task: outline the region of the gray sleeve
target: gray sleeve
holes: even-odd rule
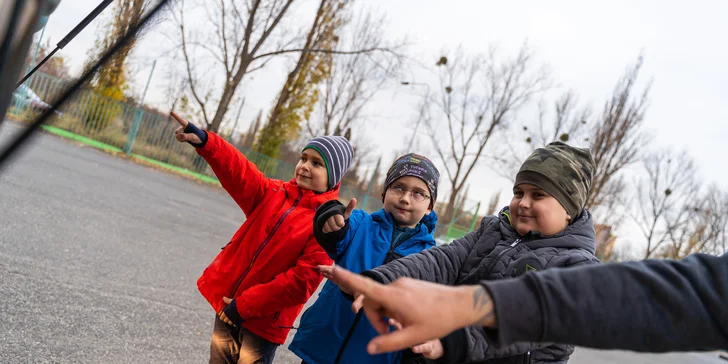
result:
[[[443,357],[437,362],[445,363],[481,362],[490,359],[516,356],[547,347],[552,344],[544,343],[514,343],[507,346],[498,348],[489,346],[485,338],[485,332],[483,327],[471,326],[460,329],[441,339],[443,347]]]
[[[552,347],[553,345],[549,343],[522,342],[518,343],[515,343],[502,347],[489,346],[486,352],[486,359],[507,357],[525,354],[532,352],[541,350]],[[485,341],[485,334],[483,328],[479,328],[481,340]],[[570,349],[573,353],[573,348]],[[561,359],[560,357],[555,359]]]
[[[384,284],[392,282],[399,278],[407,277],[437,283],[451,285],[455,284],[461,268],[463,264],[484,230],[492,223],[497,223],[497,219],[483,219],[479,229],[469,233],[465,236],[450,243],[412,254],[376,268],[360,273]]]
[[[531,274],[515,279],[481,282],[491,294],[499,326],[497,330],[485,329],[489,344],[501,346],[521,341],[556,342],[602,349],[619,349],[643,352],[702,351],[728,348],[728,254],[718,257],[696,253],[680,261],[670,260],[654,260],[596,265],[573,268],[548,270]]]

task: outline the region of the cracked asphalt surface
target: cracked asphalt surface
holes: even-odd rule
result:
[[[244,219],[244,215],[223,190],[157,170],[46,134],[40,134],[0,176],[0,363],[202,363],[207,361],[209,341],[214,314],[196,288],[195,280]],[[726,363],[713,354],[638,355],[624,352],[601,352],[579,349],[570,363]],[[22,127],[6,121],[0,127],[0,146]],[[299,363],[295,356],[282,347],[277,354],[276,363]]]

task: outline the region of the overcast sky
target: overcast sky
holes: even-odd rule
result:
[[[728,98],[728,49],[726,45],[728,2],[723,0],[681,1],[510,1],[358,0],[359,6],[366,5],[386,12],[390,21],[389,32],[394,36],[407,35],[413,44],[409,53],[427,65],[433,65],[441,49],[462,46],[468,53],[486,52],[489,46],[496,45],[507,54],[512,53],[525,41],[532,47],[538,60],[547,64],[561,90],[574,89],[582,103],[593,105],[598,112],[627,65],[634,62],[642,50],[645,58],[641,81],[652,80],[651,102],[646,118],[647,130],[653,133],[656,145],[669,146],[673,149],[687,148],[697,162],[703,177],[726,188],[728,176],[723,150],[728,134],[728,109],[725,102]],[[404,126],[415,118],[418,89],[399,86],[394,82],[371,104],[371,133],[385,158],[384,163],[390,163],[395,148],[404,146],[412,133]],[[260,108],[268,109],[285,75],[285,61],[258,73],[245,84],[238,95],[247,97],[239,128],[245,129]],[[98,4],[99,0],[63,0],[50,18],[44,37],[56,43]],[[135,77],[133,86],[138,92],[144,87],[153,59],[160,59],[160,50],[165,41],[160,28],[151,31],[134,53]],[[486,203],[495,191],[502,190],[502,205],[510,198],[510,187],[507,181],[483,167],[472,176],[471,196]],[[72,73],[78,74],[102,22],[110,20],[102,16],[59,53],[71,59]],[[163,106],[165,102],[165,66],[163,61],[158,63],[147,97],[148,102]],[[309,19],[312,14],[312,0],[304,0],[293,9],[296,18]],[[414,82],[429,81],[425,71],[413,69],[407,78]],[[424,136],[418,143],[419,152],[436,157]],[[446,177],[442,176],[441,189],[447,191]],[[526,121],[536,115],[518,115]]]

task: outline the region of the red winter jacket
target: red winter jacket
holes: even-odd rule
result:
[[[209,131],[206,145],[196,150],[209,164],[228,193],[242,209],[247,218],[229,242],[201,275],[197,283],[200,291],[217,313],[226,308],[223,297],[235,298],[234,304],[245,328],[273,343],[283,344],[294,321],[305,303],[315,291],[323,278],[316,268],[320,265],[329,265],[334,263],[315,240],[313,234],[313,218],[316,208],[325,202],[338,197],[339,186],[321,195],[298,187],[295,181],[286,182],[267,178],[234,147],[215,134]]]

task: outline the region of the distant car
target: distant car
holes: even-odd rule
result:
[[[51,108],[51,105],[45,102],[31,89],[27,85],[23,84],[14,91],[12,95],[12,101],[11,105],[14,105],[18,107],[34,109],[32,110],[36,111],[41,111],[46,110]],[[59,115],[63,115],[60,111],[56,110],[55,113]]]

